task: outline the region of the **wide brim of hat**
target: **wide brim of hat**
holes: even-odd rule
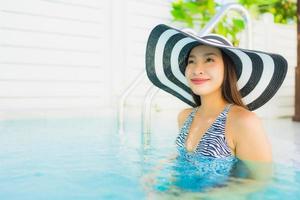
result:
[[[171,94],[193,107],[199,106],[194,101],[191,90],[184,75],[186,66],[185,61],[187,56],[191,49],[200,44],[207,45],[219,48],[231,58],[236,68],[237,78],[237,87],[242,97],[242,100],[249,110],[254,110],[262,106],[272,98],[281,86],[286,76],[288,63],[285,58],[278,54],[240,48],[226,45],[209,40],[204,39],[198,36],[184,32],[172,27],[163,24],[159,24],[152,30],[148,39],[146,50],[146,66],[147,76],[154,85]]]

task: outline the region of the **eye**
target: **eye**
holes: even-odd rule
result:
[[[191,64],[195,62],[192,60],[188,60],[188,63],[186,64]]]
[[[214,62],[214,59],[213,59],[209,57],[204,61],[207,62]]]

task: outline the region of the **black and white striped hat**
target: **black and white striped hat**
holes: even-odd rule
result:
[[[207,45],[219,48],[231,58],[236,67],[237,79],[238,79],[237,86],[242,98],[244,104],[248,106],[249,110],[254,110],[262,106],[274,96],[282,84],[287,72],[287,61],[281,55],[259,51],[234,47],[225,38],[215,34],[202,37],[197,36],[193,34],[184,32],[172,27],[162,24],[160,24],[153,29],[148,39],[146,51],[146,67],[147,75],[151,82],[158,87],[175,96],[193,107],[197,106],[193,99],[191,90],[185,77],[186,58],[191,49],[200,44]]]

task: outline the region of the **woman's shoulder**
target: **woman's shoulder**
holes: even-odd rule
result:
[[[270,142],[269,144],[268,138],[263,126],[262,120],[255,113],[244,108],[239,106],[233,106],[230,115],[230,131],[232,140],[235,145],[236,156],[243,160],[268,161],[268,162],[272,160],[272,156]]]
[[[265,132],[262,121],[259,116],[258,116],[253,112],[246,109],[240,106],[234,105],[236,106],[232,106],[231,112],[229,114],[229,129],[236,141],[241,139],[248,138],[258,138],[265,137]]]
[[[231,108],[230,115],[231,120],[234,122],[234,126],[238,127],[236,128],[247,127],[252,126],[258,123],[260,123],[261,120],[260,119],[255,113],[241,106],[235,105],[234,104]]]
[[[178,126],[179,128],[182,127],[185,121],[190,114],[193,110],[195,108],[185,108],[181,110],[178,114],[177,118],[178,122]]]

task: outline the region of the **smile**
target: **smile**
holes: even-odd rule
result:
[[[191,82],[197,85],[199,85],[207,82],[209,79],[191,79]]]

